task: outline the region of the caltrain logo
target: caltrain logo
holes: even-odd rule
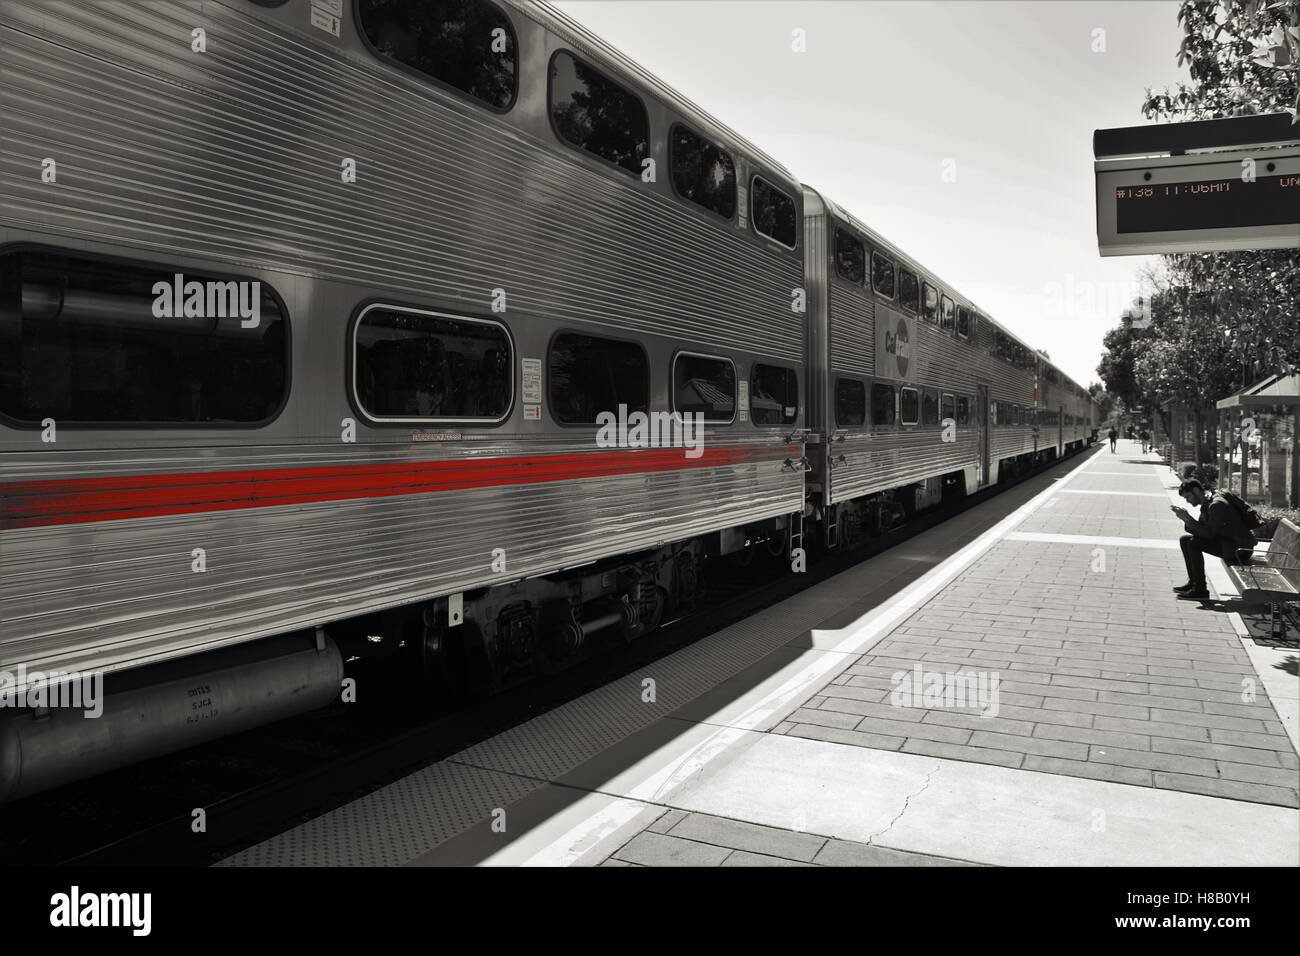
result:
[[[887,353],[894,356],[898,372],[898,377],[902,378],[906,376],[910,358],[910,346],[907,322],[900,317],[895,332],[885,331],[885,348]]]

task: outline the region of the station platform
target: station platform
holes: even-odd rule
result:
[[[1115,454],[1102,447],[1058,465],[833,578],[578,699],[222,861],[223,866],[294,865],[1160,865],[1300,865],[1300,650],[1252,640],[1239,618],[1216,605],[1176,600],[1170,587],[1185,580],[1172,503],[1179,503],[1171,470],[1123,440]],[[1210,586],[1226,593],[1227,574],[1210,559]]]

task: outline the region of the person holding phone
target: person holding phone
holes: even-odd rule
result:
[[[1193,518],[1187,509],[1171,505],[1171,510],[1182,520],[1187,533],[1181,536],[1180,544],[1189,578],[1188,582],[1173,589],[1183,600],[1206,600],[1209,596],[1204,567],[1204,554],[1212,554],[1231,564],[1249,564],[1256,540],[1238,511],[1228,499],[1221,494],[1207,491],[1198,479],[1187,479],[1180,484],[1179,493],[1189,505],[1200,507],[1200,518]]]

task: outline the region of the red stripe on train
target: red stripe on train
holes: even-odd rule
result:
[[[235,510],[295,504],[361,499],[726,466],[773,459],[774,453],[798,458],[799,445],[707,447],[699,458],[688,459],[682,449],[616,450],[591,453],[487,458],[283,469],[262,469],[74,479],[56,479],[0,483],[0,530]]]

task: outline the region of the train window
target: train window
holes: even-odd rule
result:
[[[836,385],[836,423],[839,428],[851,428],[864,426],[866,419],[866,390],[863,382],[851,379],[839,378]]]
[[[681,124],[675,124],[670,142],[670,156],[672,183],[680,196],[730,220],[736,211],[736,177],[734,160],[729,153],[699,136]]]
[[[837,228],[835,234],[835,247],[836,269],[839,276],[851,282],[862,283],[865,275],[865,249],[862,243],[845,230]]]
[[[561,332],[553,338],[548,357],[549,391],[553,417],[562,424],[596,424],[602,411],[619,415],[621,405],[627,407],[628,413],[647,410],[649,405],[649,384],[648,361],[644,349],[637,343],[591,336],[574,332]]]
[[[511,401],[513,363],[509,338],[503,326],[498,323],[388,306],[373,306],[364,311],[355,326],[353,378],[356,401],[364,413],[376,421],[500,421],[508,412]]]
[[[728,359],[679,352],[673,362],[673,410],[683,414],[702,413],[706,422],[728,424],[734,421],[736,408],[736,378],[734,364]]]
[[[650,154],[650,133],[648,116],[644,105],[638,97],[567,52],[559,51],[551,59],[550,73],[549,108],[555,131],[565,142],[637,176],[642,174],[642,163]]]
[[[920,399],[918,391],[914,388],[902,387],[900,391],[900,407],[899,420],[902,425],[915,425],[919,423],[920,405]]]
[[[896,391],[894,386],[880,383],[874,383],[871,390],[871,410],[873,426],[893,426],[896,421]]]
[[[876,293],[886,298],[893,299],[895,295],[895,267],[892,261],[879,253],[872,252],[872,285]]]
[[[518,45],[508,16],[494,4],[482,0],[427,0],[421,3],[394,3],[389,0],[357,0],[357,14],[362,33],[374,52],[466,94],[498,111],[508,110],[515,101],[517,91]]]
[[[969,319],[968,336],[972,342],[976,342],[976,331],[979,320],[978,314],[973,310],[969,310]]]
[[[939,301],[939,292],[931,285],[925,282],[924,287],[923,317],[933,323],[938,323]]]
[[[933,425],[938,424],[939,420],[938,395],[933,391],[927,389],[922,394],[922,425]]]
[[[946,295],[941,297],[941,316],[940,325],[942,329],[949,332],[953,331],[955,322],[955,306],[953,300]]]
[[[956,332],[959,337],[965,338],[969,338],[970,330],[970,311],[965,307],[958,307],[957,312],[957,317]]]
[[[919,312],[920,285],[917,276],[909,270],[900,267],[898,271],[899,303],[904,309],[914,315]]]
[[[958,425],[965,425],[969,424],[970,416],[970,404],[969,399],[965,396],[957,396],[955,407],[955,420]]]
[[[752,179],[752,222],[756,232],[792,249],[796,246],[797,239],[795,202],[783,192],[768,183],[758,175]]]
[[[290,373],[288,321],[279,300],[264,282],[186,273],[172,267],[101,261],[52,251],[28,250],[0,254],[0,412],[21,425],[38,426],[46,417],[63,424],[225,426],[263,424],[275,418],[287,398]]]
[[[955,412],[955,400],[953,395],[946,393],[942,393],[940,401],[940,417],[941,421],[945,421],[949,420],[956,421]]]
[[[759,364],[754,364],[751,375],[750,392],[751,419],[755,425],[768,425],[791,424],[797,419],[799,399],[797,374],[789,368]]]

